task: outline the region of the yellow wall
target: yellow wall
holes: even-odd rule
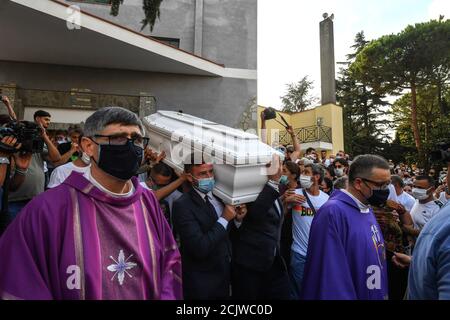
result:
[[[320,106],[308,111],[290,114],[280,112],[290,125],[295,129],[317,125],[317,118],[322,117],[323,121],[322,125],[328,127],[332,127],[332,149],[330,153],[336,154],[340,150],[344,150],[343,119],[342,108],[333,104],[329,104]],[[274,120],[269,120],[265,122],[268,133],[268,143],[271,144],[273,139],[270,138],[273,128],[282,131],[286,129]],[[260,128],[261,124],[260,115],[265,108],[258,105],[258,134],[261,135]],[[279,117],[276,118],[281,121]]]

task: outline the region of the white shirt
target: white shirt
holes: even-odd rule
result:
[[[389,195],[387,200],[391,200],[397,203],[399,203],[399,202],[394,185],[393,184],[389,184],[388,189],[389,187]]]
[[[53,188],[58,186],[64,182],[70,175],[73,171],[78,172],[83,174],[90,169],[90,166],[82,167],[80,167],[76,166],[73,162],[69,162],[65,164],[60,166],[59,166],[53,170],[48,184],[48,188]]]
[[[131,187],[129,192],[123,194],[119,193],[115,193],[110,191],[101,185],[98,181],[93,178],[91,174],[91,170],[87,170],[83,175],[86,179],[90,181],[92,184],[103,192],[110,195],[111,196],[117,198],[126,198],[132,196],[136,190],[134,186],[131,182]]]
[[[414,228],[418,230],[422,229],[430,219],[434,217],[440,210],[440,208],[433,200],[428,202],[424,204],[420,203],[417,199],[410,213],[414,223]]]
[[[439,201],[441,201],[445,206],[450,200],[450,195],[447,195],[445,191],[444,191],[440,193]]]
[[[218,221],[217,222],[221,224],[226,230],[229,222],[224,218],[220,216],[222,215],[224,209],[224,205],[213,196],[212,192],[208,192],[206,195],[195,188],[194,189],[205,202],[206,202],[205,196],[206,197],[207,196],[210,202],[214,207],[215,210],[218,217]]]
[[[404,206],[407,211],[410,212],[415,203],[415,201],[416,199],[409,194],[405,192],[402,192],[401,194],[397,196],[398,202],[399,203]]]
[[[309,235],[312,222],[314,218],[314,211],[312,211],[307,201],[301,204],[296,204],[292,207],[293,227],[293,237],[292,250],[297,253],[305,257],[307,254]],[[328,201],[329,197],[326,193],[320,191],[318,196],[314,196],[308,193],[308,196],[316,212],[316,213],[323,204]],[[303,195],[303,189],[295,189],[296,194]]]
[[[357,205],[360,210],[361,213],[369,213],[370,211],[369,206],[364,204],[360,201],[356,197],[346,190],[344,189],[339,190],[342,192],[343,192],[353,199],[354,201]]]

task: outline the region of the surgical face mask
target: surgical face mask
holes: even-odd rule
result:
[[[289,182],[288,176],[286,175],[282,175],[279,180],[279,183],[282,185],[287,185]]]
[[[309,189],[313,184],[312,180],[310,179],[312,178],[311,176],[301,175],[300,177],[300,181],[301,187],[305,189]]]
[[[211,178],[198,179],[194,177],[195,181],[196,181],[194,185],[199,191],[206,194],[213,191],[215,184],[215,180],[212,176]]]
[[[335,173],[337,177],[342,177],[344,174],[344,168],[335,168]]]
[[[133,142],[130,141],[124,145],[116,145],[102,144],[98,145],[99,149],[98,154],[98,161],[95,161],[100,169],[110,175],[118,179],[126,181],[130,179],[137,174],[139,168],[142,162],[144,150],[140,147],[136,146]]]
[[[89,156],[84,152],[82,152],[82,154],[81,158],[82,162],[86,164],[87,165],[91,164],[90,163],[90,159],[91,160]]]
[[[414,189],[413,187],[412,192],[413,197],[420,201],[421,200],[425,200],[429,197],[428,192],[429,189],[415,188]]]

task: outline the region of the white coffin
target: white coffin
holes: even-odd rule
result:
[[[205,158],[214,163],[214,168],[216,184],[213,193],[228,204],[238,204],[251,202],[255,200],[267,181],[267,173],[266,164],[272,160],[273,153],[279,155],[281,159],[285,156],[259,140],[258,136],[186,114],[170,111],[160,111],[143,119],[150,142],[150,147],[157,152],[165,151],[166,157],[165,162],[175,169],[183,171],[183,160],[192,152],[198,153],[203,152]]]

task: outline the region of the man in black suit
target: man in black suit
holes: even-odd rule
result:
[[[272,174],[268,176],[268,181],[256,200],[248,206],[248,213],[237,232],[237,236],[233,240],[233,277],[233,299],[274,299],[289,300],[289,279],[286,264],[280,253],[280,236],[283,219],[283,207],[280,198],[278,187],[281,176],[281,163],[277,157],[271,169]]]
[[[237,215],[235,208],[229,205],[225,205],[211,193],[214,187],[214,178],[213,165],[208,163],[200,164],[185,164],[184,169],[188,175],[187,179],[191,186],[190,190],[173,203],[173,220],[175,228],[179,234],[181,244],[180,248],[182,259],[183,280],[184,298],[188,300],[223,299],[230,299],[231,265],[231,246],[229,236],[230,229],[239,226],[239,222],[230,223]],[[245,212],[243,208],[237,219],[242,221]]]

